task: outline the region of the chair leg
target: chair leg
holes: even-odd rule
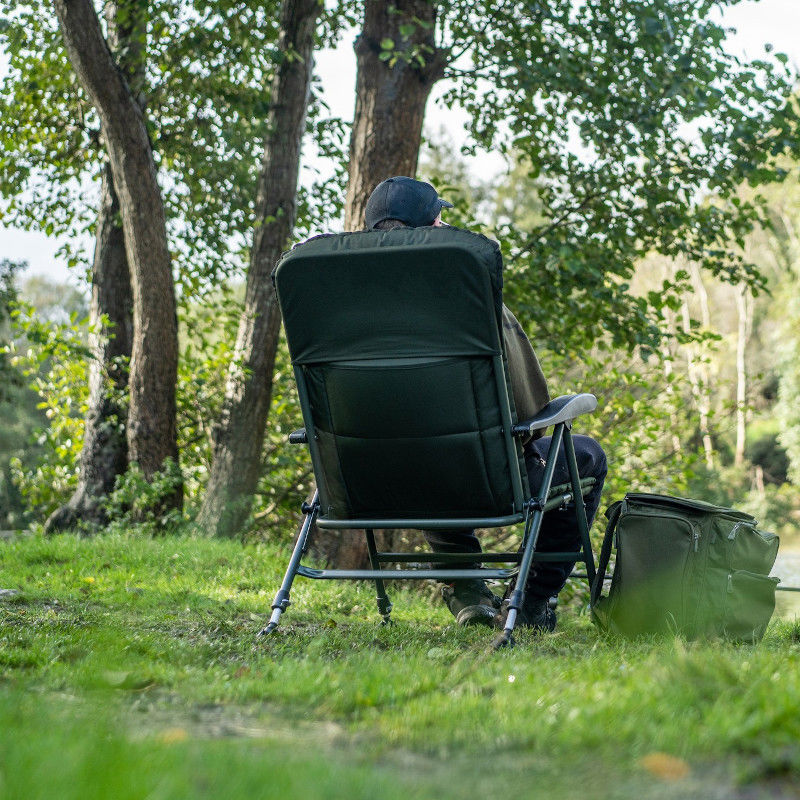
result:
[[[580,478],[571,430],[571,425],[566,425],[564,433],[564,443],[565,453],[574,499],[577,525],[581,538],[584,559],[589,587],[594,585],[596,571],[587,518],[585,501],[580,486]]]
[[[526,583],[532,564],[544,512],[544,508],[553,478],[558,450],[562,442],[565,426],[563,422],[554,428],[547,459],[547,464],[537,496],[530,501],[523,537],[523,552],[514,590],[510,593],[508,611],[504,628],[494,641],[492,647],[496,649],[514,645],[513,632],[519,611],[523,606]]]
[[[291,558],[282,583],[274,599],[271,607],[273,610],[269,623],[259,632],[258,636],[264,636],[273,632],[278,626],[282,614],[290,604],[290,592],[293,581],[299,567],[302,556],[307,549],[308,539],[319,509],[318,491],[314,495],[311,504],[303,503],[303,510],[306,515],[298,535]]]
[[[384,582],[379,578],[375,578],[376,592],[376,599],[379,612],[383,618],[383,625],[391,623],[390,615],[393,607],[386,593]],[[365,532],[370,562],[373,570],[380,570],[380,563],[378,557],[374,533],[371,529],[366,529]]]

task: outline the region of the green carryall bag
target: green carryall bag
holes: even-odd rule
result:
[[[734,641],[756,642],[761,639],[774,610],[777,578],[769,577],[780,544],[777,536],[757,530],[757,521],[749,514],[699,501],[654,494],[630,493],[605,511],[609,521],[600,555],[596,579],[592,587],[592,619],[600,628],[629,636],[667,632],[680,634],[690,639],[721,636]],[[603,583],[612,549],[616,547],[616,560],[608,596],[602,596]]]

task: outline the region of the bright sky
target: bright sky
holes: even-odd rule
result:
[[[746,58],[760,58],[764,53],[764,43],[770,43],[778,51],[787,53],[796,66],[800,64],[800,0],[746,0],[727,10],[723,19],[727,26],[737,29],[737,33],[729,38],[729,50]],[[77,284],[78,280],[56,257],[57,243],[41,234],[13,230],[0,227],[0,258],[29,261],[28,274],[44,274],[55,280]],[[316,56],[317,70],[322,79],[325,98],[333,114],[346,119],[351,118],[354,106],[355,60],[350,37],[345,39],[338,48],[321,52]],[[444,126],[459,141],[464,118],[437,106],[434,96],[428,106],[426,125],[431,131]]]

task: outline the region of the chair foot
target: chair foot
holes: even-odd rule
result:
[[[278,626],[283,609],[279,607],[273,607],[273,611],[269,623],[256,635],[259,637],[263,637],[272,633]]]
[[[258,632],[257,637],[263,637],[271,633],[278,627],[278,623],[274,622],[270,622],[262,629]]]
[[[383,619],[380,624],[382,626],[389,626],[394,624],[394,620],[392,619],[387,615],[383,618]]]
[[[512,648],[516,644],[511,630],[506,629],[499,633],[492,643],[492,650],[496,651],[507,647]]]

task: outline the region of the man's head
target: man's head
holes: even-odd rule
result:
[[[439,218],[442,208],[453,208],[452,204],[439,198],[438,194],[431,184],[405,177],[399,176],[382,181],[374,190],[368,199],[365,211],[366,225],[367,229],[372,229],[385,220],[398,220],[410,227],[433,225]]]

